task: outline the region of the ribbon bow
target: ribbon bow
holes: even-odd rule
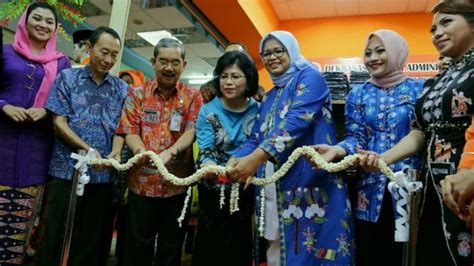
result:
[[[395,220],[395,242],[409,242],[409,235],[410,197],[412,193],[417,191],[422,188],[422,183],[418,181],[409,181],[407,175],[402,171],[398,172],[394,173],[394,177],[395,181],[391,181],[388,185],[388,189],[396,200],[396,211],[399,215]]]
[[[87,173],[88,169],[89,166],[91,161],[96,158],[97,154],[95,150],[91,148],[90,148],[87,153],[86,155],[81,155],[76,153],[72,153],[70,157],[76,160],[77,160],[77,162],[74,166],[74,168],[78,170],[80,172],[76,188],[76,195],[81,196],[83,195],[85,186],[90,180],[90,178]]]

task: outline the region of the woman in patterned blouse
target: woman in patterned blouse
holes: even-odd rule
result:
[[[464,134],[471,122],[471,117],[474,112],[474,59],[474,6],[466,2],[445,1],[438,4],[432,9],[433,19],[431,30],[433,43],[441,55],[452,58],[449,68],[436,78],[433,82],[426,85],[421,96],[416,103],[417,124],[415,128],[393,148],[379,156],[387,163],[392,163],[424,150],[426,155],[423,168],[424,186],[424,192],[419,224],[417,250],[417,265],[472,265],[471,258],[471,234],[464,221],[458,218],[455,213],[465,213],[464,207],[454,207],[455,212],[450,211],[443,203],[440,182],[448,175],[454,174],[459,165],[465,141]],[[377,155],[369,154],[362,164],[372,168],[377,162]]]
[[[403,37],[391,30],[380,30],[369,34],[364,53],[364,63],[371,75],[371,79],[361,86],[352,89],[347,97],[345,108],[346,138],[335,146],[317,145],[316,149],[328,162],[355,153],[357,149],[369,150],[381,153],[389,149],[410,132],[411,124],[415,120],[414,105],[418,96],[422,89],[422,82],[406,76],[402,71],[408,57],[408,46]],[[370,173],[361,172],[357,184],[357,201],[355,206],[356,258],[358,265],[379,265],[381,260],[391,263],[387,265],[401,265],[402,251],[402,245],[394,240],[394,216],[393,199],[387,189],[387,177],[380,172]],[[410,157],[391,166],[392,170],[399,171],[406,167],[415,167],[419,164],[417,157]]]
[[[256,94],[258,87],[258,73],[255,65],[248,55],[235,51],[225,53],[218,61],[214,72],[213,87],[219,89],[215,98],[203,106],[199,113],[196,125],[196,133],[199,150],[198,163],[200,167],[211,165],[220,165],[225,166],[228,160],[243,143],[249,134],[258,112],[258,105],[251,97]],[[224,260],[226,265],[245,266],[252,266],[252,232],[253,196],[252,190],[243,190],[243,185],[239,191],[239,211],[235,213],[229,213],[229,201],[225,202],[224,206],[220,206],[219,201],[221,189],[226,194],[226,200],[230,198],[231,187],[229,183],[212,180],[206,180],[198,184],[200,213],[194,250],[193,249],[192,265],[222,265]]]

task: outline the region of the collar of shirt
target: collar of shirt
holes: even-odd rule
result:
[[[173,97],[178,95],[178,90],[181,86],[179,85],[181,85],[179,81],[176,83],[172,93],[169,99],[165,99],[160,93],[159,90],[160,86],[159,83],[156,78],[155,78],[151,87],[152,93],[154,95],[156,95],[160,97],[164,100],[169,100]]]
[[[90,65],[86,65],[82,70],[83,70],[80,75],[81,75],[81,78],[90,78],[90,79],[95,82],[92,75],[91,70],[91,69]],[[105,78],[102,83],[104,83],[106,82],[113,86],[114,86],[114,81],[110,73],[107,73]]]

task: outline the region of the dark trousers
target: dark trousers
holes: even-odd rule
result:
[[[199,202],[200,212],[191,266],[219,266],[224,264],[227,266],[252,266],[252,220],[254,196],[253,188],[246,190],[240,189],[239,194],[239,211],[230,215],[229,208],[229,201],[227,199],[225,204],[221,210],[219,202],[220,196],[219,190],[206,187],[205,185],[199,184]],[[226,189],[226,199],[230,198],[230,189]]]
[[[103,250],[103,241],[105,241],[106,214],[112,203],[112,184],[87,184],[85,187],[84,195],[78,198],[76,209],[76,213],[69,257],[68,265],[75,266],[102,266],[100,259],[107,250]],[[44,238],[41,243],[35,265],[44,266],[54,266],[59,265],[65,231],[65,227],[70,196],[72,185],[71,181],[54,178],[51,182],[45,212],[45,221]]]
[[[177,221],[183,207],[185,194],[178,195],[167,198],[158,198],[141,196],[129,191],[129,221],[126,230],[126,237],[124,261],[124,265],[129,266],[152,266],[155,259],[155,265],[162,266],[177,266],[181,265],[181,256],[185,233],[185,230],[188,219],[186,218],[182,223],[182,227],[180,228]],[[157,249],[155,254],[155,243],[156,235],[158,235],[157,242]]]
[[[361,266],[377,266],[382,265],[391,266],[398,266],[402,265],[403,245],[402,243],[394,241],[394,231],[395,227],[394,222],[394,212],[391,197],[391,193],[386,190],[384,196],[380,216],[376,223],[355,219],[356,252],[356,265]]]

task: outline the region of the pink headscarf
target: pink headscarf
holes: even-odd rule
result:
[[[23,13],[19,20],[13,43],[13,47],[16,52],[22,56],[34,62],[42,64],[45,73],[34,102],[33,107],[41,108],[44,107],[51,88],[57,73],[57,69],[58,59],[66,56],[62,53],[56,51],[56,37],[57,29],[53,33],[51,37],[47,42],[44,48],[38,56],[31,53],[31,42],[26,27],[27,19],[26,15],[28,7]]]
[[[369,34],[367,41],[366,48],[371,37],[375,36],[379,37],[381,41],[385,48],[387,56],[387,72],[384,76],[380,77],[375,77],[371,75],[369,82],[379,87],[385,88],[389,88],[399,84],[409,77],[403,73],[403,68],[407,60],[408,54],[408,46],[406,40],[400,35],[394,31],[390,30],[382,29]]]

